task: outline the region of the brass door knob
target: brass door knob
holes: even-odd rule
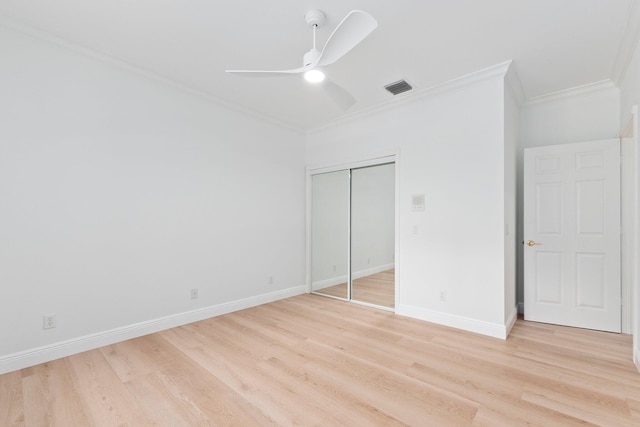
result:
[[[541,245],[541,243],[536,243],[536,242],[532,240],[529,240],[525,243],[529,246]]]

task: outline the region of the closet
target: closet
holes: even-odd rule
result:
[[[327,296],[393,310],[395,305],[395,163],[387,162],[359,167],[311,174],[311,292]]]

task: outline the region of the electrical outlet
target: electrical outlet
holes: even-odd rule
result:
[[[43,318],[43,329],[48,329],[55,328],[56,326],[56,315],[54,314],[50,314],[48,315],[44,315]]]
[[[190,293],[192,301],[193,300],[198,298],[198,290],[197,288],[193,288]]]
[[[446,291],[440,291],[440,301],[442,302],[446,302]]]

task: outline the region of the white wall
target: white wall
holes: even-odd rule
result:
[[[447,90],[367,116],[351,120],[310,134],[307,138],[307,162],[308,166],[340,164],[399,153],[398,173],[399,177],[399,251],[396,255],[399,295],[396,312],[491,335],[498,336],[506,334],[505,298],[504,181],[504,69],[480,73]],[[411,194],[422,193],[426,194],[426,212],[411,212]],[[441,291],[446,292],[446,302],[439,301]]]
[[[523,247],[521,243],[525,238],[523,234],[523,196],[523,158],[524,148],[613,138],[617,137],[618,133],[620,91],[614,86],[604,86],[591,91],[572,94],[524,106],[520,113],[520,144],[517,154],[517,192],[518,196],[517,205],[517,218],[518,228],[516,241],[518,250],[517,298],[521,309],[524,300],[523,275]]]
[[[530,147],[577,142],[599,139],[607,139],[617,137],[619,129],[620,103],[620,91],[612,85],[595,86],[592,91],[577,92],[573,95],[569,92],[564,96],[527,105],[522,108],[520,133],[522,148]]]
[[[640,103],[640,44],[636,43],[632,58],[627,68],[620,86],[620,128],[624,129],[630,121],[634,107],[637,113],[637,107]],[[640,261],[638,258],[638,240],[636,240],[634,258],[632,261],[636,267],[633,277],[633,284],[631,292],[632,296],[633,312],[632,321],[633,319],[632,330],[634,338],[634,359],[637,367],[640,369],[640,288],[637,265]],[[633,163],[635,164],[636,180],[635,187],[636,191],[635,200],[636,214],[634,226],[637,234],[640,231],[639,220],[637,216],[638,200],[640,197],[637,192],[640,188],[640,184],[638,180],[640,177],[640,164],[639,159],[640,155],[640,151],[637,146],[639,139],[637,121],[636,117],[632,138],[636,148],[632,151],[635,156]],[[636,239],[640,239],[640,235],[636,234]]]
[[[305,180],[303,135],[230,110],[202,98],[44,40],[0,27],[0,285],[0,372],[32,363],[125,336],[112,331],[126,331],[132,336],[212,313],[204,308],[243,306],[304,291],[304,232]],[[43,314],[57,314],[57,328],[43,331]],[[190,288],[199,288],[199,299],[190,300]],[[111,331],[110,335],[92,341],[90,337]],[[74,340],[85,344],[74,347]]]

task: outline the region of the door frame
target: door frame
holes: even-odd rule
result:
[[[351,300],[351,291],[350,287],[351,277],[351,259],[348,260],[349,275],[348,297],[350,302],[385,310],[395,312],[398,304],[400,294],[399,265],[399,183],[400,160],[398,153],[393,153],[388,155],[356,161],[351,162],[309,167],[306,168],[306,216],[305,269],[306,293],[312,293],[311,263],[312,197],[312,177],[319,174],[379,165],[390,163],[395,163],[395,178],[394,235],[394,267],[395,271],[394,284],[395,301],[393,309],[371,304],[364,302]],[[349,232],[348,242],[349,246],[348,257],[350,258],[351,237]]]
[[[623,210],[629,210],[629,212],[623,212],[621,217],[623,232],[628,228],[635,232],[628,242],[627,247],[622,246],[622,287],[623,305],[622,332],[632,334],[633,338],[633,361],[640,372],[640,272],[638,264],[638,257],[640,253],[640,150],[638,130],[638,105],[634,105],[631,109],[631,113],[624,127],[620,132],[622,161],[621,168],[627,167],[627,172],[622,171],[621,178],[621,185],[629,189],[629,194],[626,194],[627,207],[623,205]],[[624,192],[621,199],[625,200]]]
[[[638,193],[640,189],[638,179],[638,167],[639,151],[637,133],[637,106],[635,106],[629,121],[620,134],[621,158],[621,225],[622,229],[621,244],[622,318],[622,333],[628,333],[634,334],[634,326],[637,314],[634,305],[638,300],[637,286],[638,282],[638,266],[637,259],[640,228],[638,222]],[[635,231],[632,236],[626,231]]]

